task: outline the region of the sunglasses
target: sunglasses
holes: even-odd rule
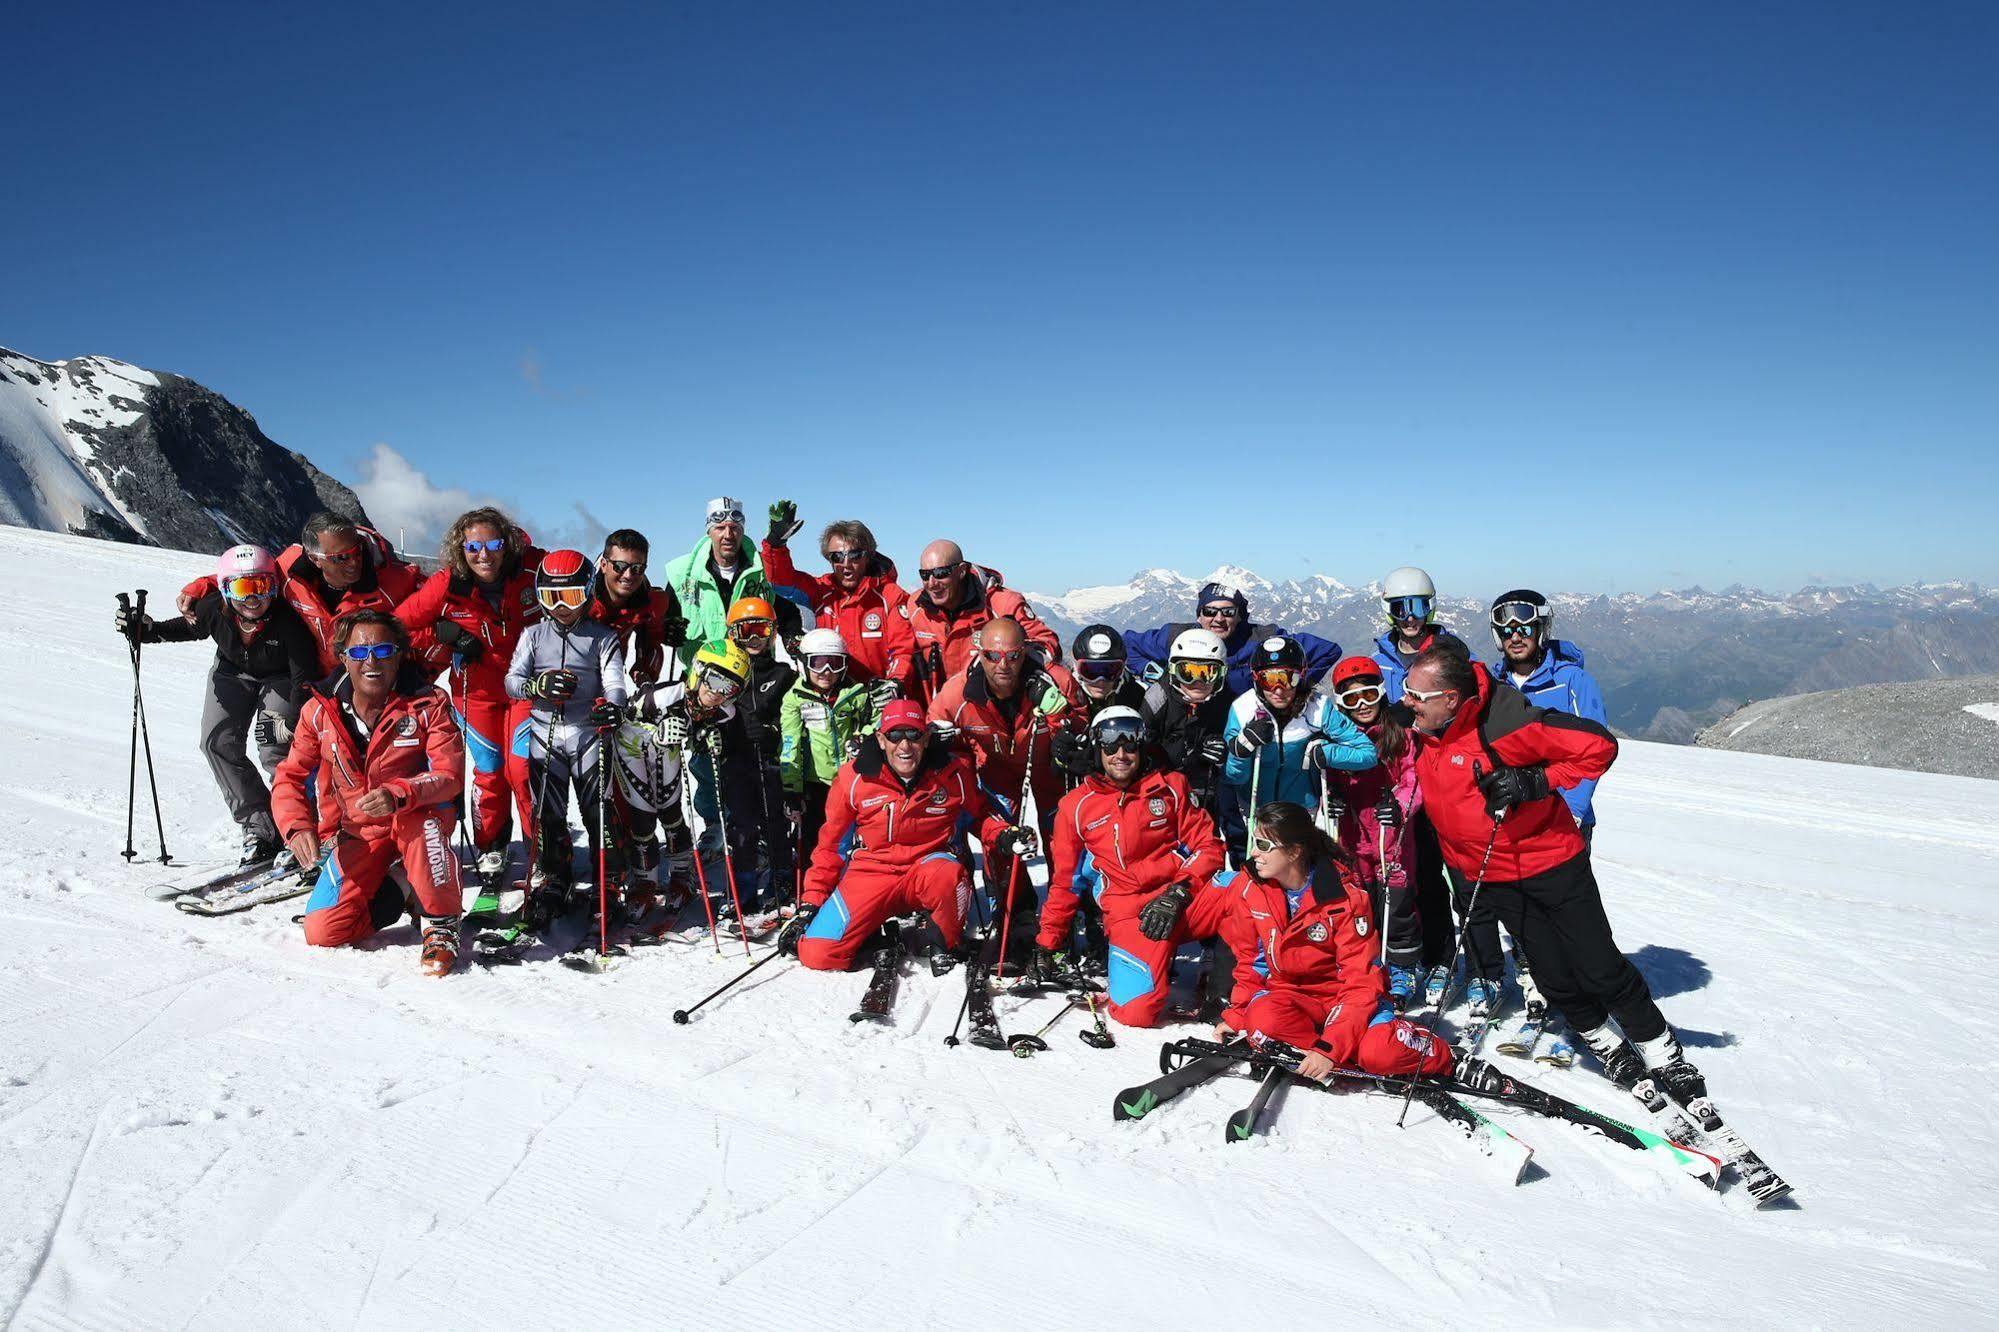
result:
[[[1390,599],[1387,606],[1390,617],[1396,620],[1412,618],[1427,619],[1434,608],[1434,599],[1427,596],[1415,596]]]
[[[1380,703],[1386,693],[1382,684],[1361,684],[1346,690],[1337,691],[1335,696],[1338,703],[1343,709]]]
[[[220,583],[220,589],[227,600],[247,600],[267,597],[273,589],[274,579],[268,574],[242,574],[224,578]]]
[[[1170,672],[1174,679],[1185,684],[1211,683],[1220,680],[1224,672],[1221,663],[1203,660],[1181,660],[1170,663]]]
[[[1017,662],[1024,656],[1024,649],[1015,649],[1007,650],[981,650],[981,655],[986,662],[994,665]]]
[[[643,574],[648,566],[645,560],[631,561],[607,558],[606,562],[615,573],[622,575],[633,573]]]
[[[362,550],[358,545],[338,553],[312,552],[312,558],[319,563],[343,566],[355,560],[360,554]]]
[[[1144,736],[1141,730],[1127,722],[1097,730],[1093,734],[1093,739],[1099,753],[1107,755],[1123,751],[1137,754],[1142,752],[1144,745]]]
[[[805,658],[805,664],[808,671],[816,673],[832,675],[843,674],[847,668],[847,657],[835,655],[813,655]]]
[[[1514,637],[1534,637],[1538,627],[1532,623],[1494,624],[1494,631],[1502,640]]]
[[[842,550],[826,551],[826,557],[830,563],[837,565],[863,562],[867,558],[868,552],[861,550]]]
[[[960,566],[953,564],[935,568],[919,569],[919,576],[926,581],[944,580],[952,576]]]
[[[497,553],[504,550],[507,543],[504,537],[485,540],[467,540],[462,543],[464,552],[469,555],[474,555],[482,552]]]
[[[583,607],[588,599],[588,589],[579,587],[541,588],[537,594],[542,607],[549,608],[560,606],[574,609]]]
[[[1281,667],[1271,667],[1253,672],[1253,677],[1257,685],[1266,689],[1283,687],[1296,688],[1302,678],[1302,673],[1295,668]]]
[[[347,659],[358,662],[370,660],[382,661],[394,656],[400,651],[400,647],[392,642],[353,645],[343,649],[343,654]]]
[[[1197,613],[1198,616],[1234,619],[1239,618],[1241,613],[1237,607],[1231,603],[1202,607]]]
[[[1251,846],[1253,851],[1260,853],[1270,853],[1282,849],[1282,845],[1274,840],[1259,834],[1253,834],[1251,838]]]
[[[1453,691],[1446,689],[1424,691],[1405,686],[1404,691],[1404,698],[1412,699],[1419,703],[1426,703]]]
[[[757,619],[744,619],[729,627],[729,637],[738,640],[759,640],[768,639],[773,631],[772,621]]]
[[[1096,681],[1110,681],[1115,680],[1125,673],[1127,663],[1124,659],[1083,661],[1075,663],[1075,674],[1081,678]]]
[[[889,744],[912,744],[920,742],[926,733],[923,728],[908,726],[900,726],[886,732],[883,736]]]

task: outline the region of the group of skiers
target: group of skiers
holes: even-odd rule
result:
[[[423,970],[453,971],[468,872],[485,913],[504,915],[516,815],[526,845],[518,915],[531,932],[604,902],[602,929],[672,921],[697,899],[711,929],[760,919],[807,968],[853,968],[893,917],[925,921],[938,966],[983,951],[1002,974],[1101,974],[1112,1018],[1151,1027],[1168,1016],[1176,954],[1202,943],[1198,1011],[1220,1028],[1305,1049],[1311,1077],[1338,1065],[1387,1074],[1450,1070],[1450,1047],[1400,1014],[1446,989],[1462,931],[1473,1014],[1496,1005],[1509,933],[1522,990],[1554,1007],[1620,1082],[1649,1074],[1677,1091],[1700,1084],[1639,974],[1616,947],[1590,866],[1591,792],[1618,752],[1581,652],[1555,637],[1548,599],[1522,588],[1492,602],[1490,666],[1436,621],[1437,591],[1422,569],[1398,568],[1383,583],[1386,628],[1368,655],[1252,617],[1241,589],[1204,585],[1188,622],[1131,632],[1095,623],[1066,646],[1003,577],[944,539],[923,548],[910,590],[863,522],[838,520],[819,534],[825,574],[800,571],[789,546],[802,527],[791,500],[772,503],[763,541],[748,542],[743,503],[723,496],[706,504],[702,538],[652,577],[648,539],[629,528],[610,533],[600,554],[540,549],[500,510],[475,508],[450,526],[438,571],[424,576],[371,530],[319,513],[284,553],[234,546],[163,622],[121,609],[118,630],[143,642],[213,640],[202,746],[243,837],[246,866],[291,857],[318,876],[302,918],[308,943],[342,945],[411,915],[421,921]],[[592,868],[578,876],[568,808],[574,795]],[[1040,898],[1023,867],[1045,844],[1050,875]],[[252,736],[273,788],[244,752]]]

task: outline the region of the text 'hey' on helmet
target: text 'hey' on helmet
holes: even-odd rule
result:
[[[1268,638],[1260,643],[1252,656],[1251,667],[1252,672],[1276,669],[1287,669],[1302,672],[1306,661],[1302,645],[1295,639],[1281,635]]]
[[[801,660],[808,662],[813,658],[837,656],[844,659],[849,655],[843,639],[837,631],[829,628],[814,628],[803,634],[799,641],[798,654]]]
[[[1087,626],[1078,633],[1072,645],[1072,657],[1074,661],[1123,661],[1127,659],[1127,650],[1121,633],[1111,625],[1099,623]]]
[[[1539,642],[1545,643],[1552,629],[1552,608],[1541,593],[1529,589],[1516,589],[1502,594],[1493,601],[1490,613],[1490,623],[1495,643],[1504,649],[1508,627],[1526,626]]]
[[[732,687],[728,692],[740,689],[748,680],[752,666],[748,655],[739,645],[727,640],[710,640],[699,647],[694,655],[691,672],[697,685],[703,672],[714,672],[726,677]]]
[[[273,594],[277,579],[276,564],[269,552],[260,546],[243,544],[230,547],[218,559],[215,572],[216,585],[226,600],[234,601]]]

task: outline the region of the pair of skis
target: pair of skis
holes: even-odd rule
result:
[[[274,860],[264,860],[190,880],[148,887],[145,895],[152,900],[171,901],[178,910],[192,915],[215,916],[234,914],[268,903],[292,899],[311,892],[317,878],[318,866],[301,867],[286,857],[282,866]]]
[[[1516,1030],[1498,1042],[1495,1047],[1499,1053],[1518,1058],[1531,1059],[1536,1063],[1555,1068],[1569,1068],[1575,1063],[1575,1052],[1567,1039],[1559,1034],[1552,1035],[1547,1049],[1539,1050],[1540,1041],[1547,1032],[1551,1015],[1544,1004],[1530,1004]]]

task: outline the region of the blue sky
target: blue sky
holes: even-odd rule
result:
[[[52,5],[11,16],[0,342],[41,358],[107,354],[197,378],[250,409],[273,437],[349,481],[414,468],[377,509],[418,524],[470,494],[503,498],[553,536],[630,522],[671,552],[693,541],[707,495],[798,496],[808,521],[864,516],[906,567],[929,537],[947,534],[1030,590],[1121,580],[1144,565],[1200,572],[1228,560],[1277,578],[1322,571],[1356,583],[1418,561],[1445,585],[1486,586],[1496,562],[1539,585],[1578,590],[1999,576],[1992,510],[1999,491],[1999,83],[1990,76],[1999,12],[1985,5],[701,4],[649,6],[113,6],[72,27]]]

